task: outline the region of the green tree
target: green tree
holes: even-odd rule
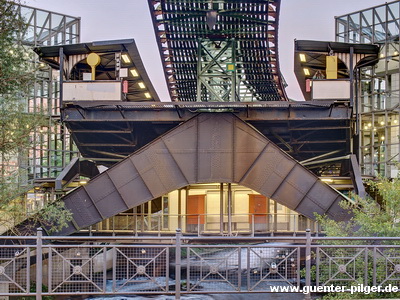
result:
[[[0,209],[2,213],[0,217],[0,225],[14,221],[18,214],[23,214],[25,210],[21,208],[24,196],[29,187],[21,185],[22,170],[19,166],[20,159],[25,156],[32,144],[32,133],[39,130],[40,126],[47,126],[51,121],[43,112],[33,107],[28,107],[27,99],[31,96],[35,82],[35,65],[32,60],[33,52],[23,44],[23,34],[28,26],[24,19],[19,15],[18,8],[19,3],[14,1],[0,0]],[[63,210],[60,204],[53,204],[35,216],[40,216],[44,224],[54,223],[55,228],[66,223],[66,220],[70,219],[71,215]]]
[[[383,177],[379,177],[376,181],[369,181],[368,184],[372,194],[376,195],[379,201],[368,197],[362,198],[356,195],[353,195],[354,202],[342,202],[341,206],[347,209],[352,215],[350,222],[338,222],[330,219],[326,216],[317,215],[317,219],[320,223],[327,236],[336,237],[400,237],[400,178],[391,179]],[[367,274],[368,285],[373,286],[373,276],[377,277],[377,283],[384,282],[387,277],[394,272],[394,265],[398,263],[399,252],[399,248],[393,247],[383,247],[376,254],[366,248],[368,257]],[[344,293],[340,294],[329,294],[324,296],[324,299],[355,299],[398,298],[400,293],[373,293],[366,295],[362,293]],[[346,257],[353,257],[355,250],[347,247],[329,249],[337,264],[344,264],[347,262]],[[395,241],[369,241],[365,240],[351,241],[347,240],[343,241],[328,241],[327,244],[345,245],[346,244],[359,244],[366,245],[366,243],[377,245],[398,245],[400,243]],[[365,261],[363,255],[353,260],[356,267],[355,278],[360,281],[357,283],[364,283]],[[325,274],[330,274],[327,261],[320,266],[320,279]],[[372,266],[374,258],[376,262],[375,269]],[[396,285],[398,281],[394,282],[389,281],[385,284],[391,283]]]

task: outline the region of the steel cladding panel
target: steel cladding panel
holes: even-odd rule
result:
[[[129,208],[125,203],[119,194],[117,189],[108,175],[106,171],[102,176],[95,177],[91,182],[91,184],[86,186],[86,190],[94,204],[96,206],[103,218],[106,218],[114,215]]]
[[[118,189],[121,196],[129,207],[129,208],[137,206],[143,203],[143,201],[148,201],[154,198],[138,172],[133,164],[132,157],[128,159],[127,158],[126,163],[122,163],[112,168],[107,171],[109,175],[112,179]]]
[[[83,187],[78,190],[69,194],[63,198],[66,208],[72,212],[74,220],[79,228],[83,228],[101,221],[102,219],[101,215],[98,212],[96,208]]]
[[[279,150],[270,143],[267,146],[257,160],[257,163],[253,165],[251,169],[240,183],[241,184],[251,188],[270,198],[283,181],[287,173],[291,170],[295,163],[296,162],[286,159],[286,156],[279,152]]]
[[[180,169],[188,184],[195,183],[197,179],[197,135],[197,125],[198,121],[196,117],[196,119],[187,121],[187,122],[177,127],[162,138],[165,144],[173,158],[179,166]]]
[[[234,120],[235,122],[234,133],[234,176],[234,182],[239,182],[250,168],[254,164],[261,153],[268,143],[268,141],[261,134],[257,132],[246,124],[238,120]]]
[[[158,139],[148,147],[145,148],[134,156],[132,160],[143,180],[154,198],[164,195],[166,192],[175,190],[177,186],[180,187],[186,186],[187,182],[176,163],[163,142],[162,139]]]
[[[335,219],[333,220],[342,221],[349,220],[349,219],[351,216],[352,215],[350,211],[345,211],[339,204],[343,199],[342,197],[338,195],[337,197],[326,213],[328,217]]]
[[[297,163],[286,177],[272,198],[280,203],[284,203],[289,208],[293,210],[297,207],[304,197],[305,197],[309,190],[318,179],[312,174],[307,171],[300,165]]]
[[[227,119],[224,114],[218,116],[210,114],[200,118],[199,121],[199,126],[198,159],[200,163],[198,169],[198,181],[206,183],[215,182],[231,182],[233,178],[233,120],[231,117]]]

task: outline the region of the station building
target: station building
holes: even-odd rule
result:
[[[373,38],[367,43],[350,39],[350,16],[337,17],[337,42],[295,41],[295,72],[306,98],[305,102],[288,101],[285,91],[285,82],[279,70],[278,37],[280,0],[255,5],[245,17],[237,16],[248,8],[230,3],[217,3],[208,8],[195,3],[193,9],[199,13],[193,18],[179,18],[187,9],[187,1],[177,2],[148,1],[172,102],[162,102],[147,75],[134,39],[79,43],[79,18],[73,18],[76,24],[73,42],[36,43],[34,49],[40,61],[48,67],[51,90],[49,102],[55,109],[60,135],[48,133],[49,142],[62,140],[61,166],[44,168],[41,172],[51,172],[31,177],[36,188],[31,195],[38,207],[49,196],[65,195],[61,199],[73,213],[74,219],[60,235],[78,232],[128,234],[169,234],[182,227],[184,234],[207,235],[236,235],[275,234],[303,232],[307,228],[318,231],[314,213],[327,214],[338,220],[349,218],[339,205],[339,201],[349,201],[349,191],[365,195],[362,175],[395,174],[396,168],[391,153],[398,148],[398,141],[395,109],[382,111],[373,108],[389,96],[377,96],[375,86],[385,86],[385,95],[389,86],[395,96],[395,76],[388,71],[387,55],[382,58],[382,49]],[[380,61],[386,64],[385,85],[374,77]],[[388,9],[399,2],[383,5]],[[48,153],[59,153],[48,146]],[[365,148],[370,150],[370,162]]]

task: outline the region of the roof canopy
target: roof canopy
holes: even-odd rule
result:
[[[134,73],[128,72],[128,91],[126,100],[131,101],[139,101],[146,100],[159,101],[159,98],[148,76],[135,43],[134,39],[126,39],[124,40],[100,41],[96,42],[65,45],[38,47],[33,50],[40,56],[41,60],[49,64],[54,68],[58,69],[60,62],[60,49],[61,47],[66,61],[70,62],[70,69],[66,72],[65,76],[67,80],[82,80],[81,76],[83,72],[90,72],[90,67],[86,62],[86,56],[91,53],[95,53],[99,54],[101,59],[100,63],[96,68],[96,79],[103,80],[116,80],[116,54],[128,55],[129,60],[121,60],[121,68],[126,68],[137,71]],[[151,98],[147,99],[143,96],[144,91],[150,93]],[[143,82],[145,89],[139,85],[139,82]]]

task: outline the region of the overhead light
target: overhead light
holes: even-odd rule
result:
[[[384,52],[383,54],[382,52],[380,55],[380,58],[384,58],[385,56]]]
[[[333,179],[327,178],[322,178],[321,181],[326,182],[332,183],[333,181]]]
[[[133,77],[138,77],[139,75],[136,69],[130,69],[130,71]]]
[[[371,127],[372,125],[372,123],[368,123],[368,127]]]
[[[87,184],[87,180],[81,180],[80,179],[79,184],[83,185]]]
[[[381,121],[380,124],[382,126],[386,123],[383,121]]]
[[[304,74],[307,76],[311,75],[310,74],[310,72],[308,68],[303,68]]]
[[[397,119],[395,119],[393,120],[394,124],[397,124],[398,120],[397,122]]]
[[[145,93],[144,94],[147,99],[149,99],[151,98],[151,96],[149,92],[147,92]]]
[[[385,140],[385,136],[381,136],[381,140],[384,141]]]
[[[122,54],[121,56],[123,61],[126,63],[130,63],[131,62],[130,57],[126,54]]]
[[[306,58],[305,54],[301,53],[300,55],[299,53],[300,61],[302,62],[306,62]]]
[[[393,55],[396,56],[400,55],[399,54],[399,52],[398,51],[394,51]]]
[[[138,84],[141,89],[145,89],[146,87],[144,83],[143,82],[139,82]]]

